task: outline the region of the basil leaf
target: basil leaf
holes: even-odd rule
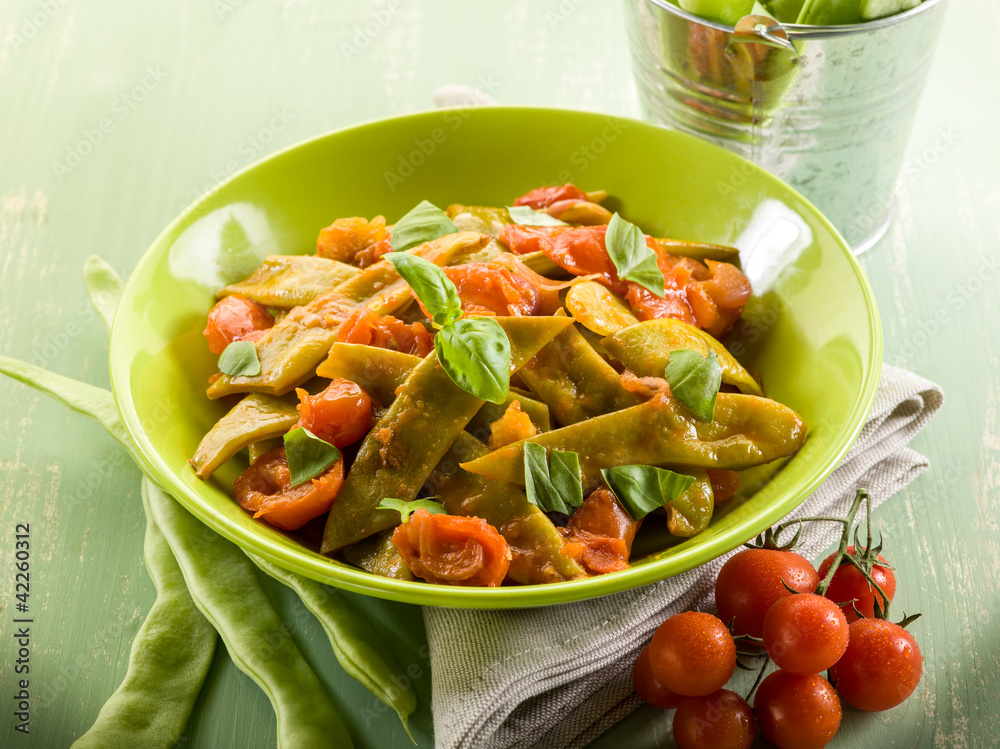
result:
[[[699,353],[685,348],[670,352],[665,377],[669,384],[674,397],[690,409],[697,418],[705,422],[713,421],[717,397],[721,384],[721,368],[715,351],[704,357]]]
[[[233,341],[225,349],[219,358],[218,363],[219,370],[225,374],[232,376],[257,376],[262,372],[255,344],[249,341]]]
[[[439,330],[434,337],[435,349],[440,365],[458,387],[483,400],[498,404],[503,402],[509,391],[511,352],[509,340],[500,325],[490,317],[455,320]]]
[[[528,206],[508,206],[507,210],[512,220],[515,224],[529,226],[568,226],[570,225],[554,217],[543,211],[537,211]]]
[[[570,514],[573,507],[579,507],[583,502],[581,477],[578,454],[574,452],[553,450],[549,459],[546,449],[537,443],[525,442],[523,450],[524,458],[526,495],[529,502],[537,506],[544,511]],[[549,466],[551,461],[551,473]]]
[[[660,297],[664,296],[664,276],[657,263],[656,253],[646,244],[645,237],[639,228],[625,220],[615,213],[608,225],[605,237],[605,243],[608,254],[616,268],[620,279],[633,281]]]
[[[639,520],[654,510],[664,506],[678,497],[694,483],[694,477],[652,466],[640,465],[626,465],[601,470],[602,476],[633,520]]]
[[[285,434],[283,442],[285,447],[291,485],[294,488],[323,473],[340,459],[340,451],[333,445],[319,438],[303,427],[297,427]]]
[[[423,243],[457,232],[458,228],[445,213],[425,199],[400,219],[390,231],[390,241],[392,249],[397,252],[401,252]]]
[[[417,500],[407,501],[396,498],[383,498],[378,507],[382,509],[399,511],[402,524],[408,522],[410,514],[418,509],[424,509],[433,514],[447,514],[445,509],[440,502],[433,501],[433,498],[426,498]]]
[[[441,327],[461,318],[462,313],[461,300],[454,284],[437,265],[421,257],[405,253],[394,252],[383,255],[407,283],[430,314],[434,322]]]

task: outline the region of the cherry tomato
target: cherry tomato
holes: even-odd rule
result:
[[[842,698],[855,707],[867,711],[882,711],[897,706],[912,694],[921,678],[923,658],[919,647],[912,634],[897,624],[885,620],[865,618],[850,624],[848,647],[842,658],[830,670],[830,676]]]
[[[493,526],[480,518],[428,513],[426,509],[417,509],[406,522],[398,526],[393,533],[392,542],[413,574],[429,582],[450,585],[495,587],[502,583],[509,567],[511,554],[506,541]]]
[[[638,695],[648,704],[663,709],[674,709],[684,698],[668,689],[659,682],[653,674],[649,659],[649,646],[647,645],[641,652],[637,658],[632,671],[633,686]]]
[[[318,437],[340,448],[354,443],[362,437],[370,430],[372,422],[372,399],[354,382],[344,379],[334,379],[324,390],[315,396],[310,396],[304,389],[295,389],[300,401],[298,408],[301,415],[296,427],[302,426]]]
[[[337,341],[378,347],[424,357],[434,349],[433,336],[421,322],[415,322],[409,325],[391,315],[379,315],[373,309],[359,308],[340,325],[337,332]]]
[[[827,598],[840,603],[849,624],[859,619],[850,602],[854,599],[854,604],[864,617],[870,618],[874,617],[874,603],[877,595],[880,607],[885,603],[858,569],[848,562],[842,562],[834,576],[825,594]],[[892,569],[874,564],[871,575],[891,601],[896,591],[896,581]],[[831,554],[820,564],[819,577],[824,580],[836,554]],[[849,546],[846,550],[848,554],[855,554],[855,546]],[[878,560],[885,562],[883,557],[879,555]]]
[[[467,263],[443,269],[445,274],[455,285],[462,301],[463,312],[468,315],[530,316],[541,312],[541,292],[521,277],[507,268],[484,263]]]
[[[673,735],[678,749],[750,749],[754,740],[755,732],[753,711],[743,698],[730,690],[720,690],[706,696],[684,698],[677,708],[673,722]]]
[[[254,518],[262,518],[270,524],[286,530],[297,530],[311,520],[328,511],[343,485],[344,473],[344,462],[342,457],[324,473],[296,487],[291,487],[289,470],[284,447],[265,453],[237,479],[234,485],[234,495],[238,503],[243,509],[254,513]]]
[[[378,245],[388,238],[384,216],[377,216],[370,222],[361,217],[348,217],[338,219],[320,231],[317,241],[317,256],[350,264],[357,264],[359,254],[373,246]]]
[[[711,614],[699,612],[684,612],[668,618],[654,633],[650,646],[650,662],[655,676],[668,689],[685,696],[704,696],[720,689],[731,679],[736,663],[736,649],[734,640],[723,622]]]
[[[821,749],[827,745],[839,728],[842,715],[842,708],[837,694],[826,679],[816,674],[800,675],[778,670],[766,677],[759,686],[754,701],[754,712],[762,735],[779,749]]]
[[[566,527],[559,530],[567,539],[561,553],[575,559],[591,574],[595,575],[627,569],[632,543],[641,521],[634,521],[608,487],[602,485],[592,492],[570,518]]]
[[[559,201],[572,199],[581,200],[586,200],[588,195],[571,183],[567,183],[561,186],[539,187],[517,198],[514,202],[513,206],[528,206],[536,210],[543,209]]]
[[[770,657],[778,667],[795,674],[815,674],[830,668],[844,653],[848,645],[848,623],[840,608],[830,599],[811,593],[785,596],[776,601],[768,611],[763,622],[763,635],[764,645]]]
[[[221,355],[227,346],[234,341],[250,338],[254,333],[268,329],[274,325],[274,319],[262,305],[238,295],[230,295],[219,301],[208,314],[207,325],[203,332],[207,339],[210,351],[217,355]]]
[[[715,595],[719,616],[726,623],[734,621],[734,633],[760,637],[763,630],[763,621],[767,612],[778,599],[791,594],[782,583],[801,593],[812,592],[819,582],[819,577],[810,562],[800,555],[793,552],[764,549],[745,549],[729,559],[722,568],[716,582]]]

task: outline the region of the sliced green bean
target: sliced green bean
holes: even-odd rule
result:
[[[373,535],[341,550],[341,554],[346,561],[373,574],[393,579],[410,580],[416,579],[403,560],[398,551],[391,541],[393,531],[389,529]]]
[[[548,431],[552,428],[548,406],[532,397],[517,389],[512,387],[503,402],[497,405],[486,401],[466,427],[466,430],[481,441],[487,440],[490,435],[490,424],[502,417],[512,403],[517,401],[521,409],[541,432]]]
[[[505,224],[513,223],[506,208],[502,207],[482,206],[471,206],[459,204],[452,204],[447,207],[446,212],[449,217],[461,231],[473,231],[498,237]]]
[[[367,617],[339,592],[317,582],[286,570],[247,551],[247,555],[257,567],[295,592],[309,611],[313,613],[323,626],[337,660],[347,673],[358,681],[379,700],[395,711],[408,734],[413,739],[408,723],[408,718],[416,708],[416,696],[410,687],[400,688],[399,683],[409,683],[400,677],[403,672],[379,639],[376,631]]]
[[[704,470],[686,469],[678,469],[678,472],[692,476],[695,480],[688,489],[671,501],[665,503],[668,519],[668,528],[671,534],[680,537],[693,537],[706,528],[711,521],[714,509],[714,492],[708,475]]]
[[[356,267],[330,259],[309,255],[272,255],[265,258],[260,268],[245,280],[224,287],[218,294],[219,298],[234,294],[242,296],[268,307],[286,309],[305,305],[361,272]]]
[[[270,438],[258,442],[254,442],[248,445],[248,451],[249,463],[252,465],[258,459],[265,454],[283,446],[283,440],[280,438]]]
[[[597,417],[505,446],[489,454],[462,465],[467,471],[523,485],[524,481],[523,446],[525,441],[535,442],[548,448],[578,452],[585,487],[594,487],[600,482],[600,469],[632,464],[664,466],[674,465],[686,468],[717,468],[737,470],[763,464],[792,454],[803,445],[806,435],[805,425],[794,411],[773,400],[744,394],[718,393],[714,421],[706,423],[695,419],[687,409],[672,397],[657,396],[643,404]]]
[[[719,341],[709,334],[693,326],[678,320],[662,318],[639,322],[603,339],[602,343],[611,356],[637,375],[644,376],[663,377],[671,351],[682,349],[694,350],[705,356],[711,351],[716,352],[722,372],[722,381],[736,387],[742,392],[754,395],[763,395],[760,386]]]
[[[409,288],[388,261],[383,260],[372,265],[326,294],[301,307],[296,307],[266,332],[255,344],[261,366],[261,374],[255,377],[223,375],[208,388],[208,396],[213,399],[238,392],[262,392],[274,395],[282,395],[311,377],[336,340],[337,328],[358,307],[371,309],[380,314],[394,312],[412,300]],[[461,231],[421,245],[409,251],[439,265],[447,265],[457,256],[485,246],[489,239],[484,235]]]
[[[432,352],[412,372],[389,409],[364,439],[342,489],[328,516],[321,552],[331,553],[398,523],[399,513],[377,508],[380,501],[387,496],[412,501],[456,437],[485,402],[455,386]],[[573,322],[568,318],[548,317],[497,317],[497,321],[504,329],[510,341],[512,356],[512,371],[516,371],[556,335]]]
[[[702,261],[706,259],[733,263],[739,261],[739,250],[733,247],[665,238],[654,238],[654,242],[658,245],[661,250],[670,254]]]
[[[284,435],[298,422],[300,415],[297,409],[298,399],[293,395],[279,397],[262,394],[252,394],[245,397],[214,425],[201,441],[193,457],[189,460],[199,478],[206,478],[242,449],[253,443]]]
[[[519,372],[520,377],[534,395],[548,406],[554,419],[562,425],[574,424],[600,415],[638,404],[642,398],[623,387],[619,375],[590,345],[574,325],[568,328],[550,343]]]
[[[326,694],[323,686],[295,643],[287,624],[282,622],[263,590],[252,563],[240,549],[205,526],[172,498],[145,478],[142,493],[147,497],[155,519],[174,553],[194,602],[220,634],[234,663],[261,687],[269,699],[276,714],[279,749],[312,749],[325,746],[354,747],[349,734]]]
[[[77,412],[89,417],[97,422],[128,451],[131,457],[140,465],[142,464],[135,445],[125,426],[122,422],[112,393],[104,389],[62,376],[23,361],[0,355],[0,374],[4,374],[50,397]]]
[[[83,274],[85,289],[92,304],[110,331],[113,321],[115,312],[124,289],[124,285],[121,279],[111,265],[98,255],[89,255],[85,262]]]
[[[192,600],[175,557],[155,522],[145,494],[143,500],[147,523],[144,545],[146,566],[157,590],[156,600],[132,643],[127,673],[122,683],[101,709],[93,726],[72,744],[72,749],[101,749],[135,747],[171,749],[181,737],[210,667],[216,644],[216,631]]]
[[[425,489],[440,500],[450,514],[482,518],[495,527],[507,541],[512,554],[508,575],[518,583],[527,584],[556,582],[586,575],[577,562],[561,553],[564,540],[550,519],[537,507],[529,503],[523,491],[514,484],[490,479],[463,470],[459,464],[490,454],[488,448],[467,432],[463,432],[455,440],[425,484]]]

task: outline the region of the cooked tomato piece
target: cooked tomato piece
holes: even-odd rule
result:
[[[559,266],[576,275],[599,275],[614,289],[618,288],[617,272],[606,251],[604,242],[607,226],[563,227],[533,227],[507,224],[501,232],[500,241],[516,254],[524,254],[541,251]]]
[[[694,325],[695,321],[685,290],[681,289],[665,289],[664,297],[659,297],[638,284],[629,284],[626,299],[637,317],[643,321],[660,318],[672,318]]]
[[[733,497],[738,489],[740,481],[739,474],[735,471],[720,469],[706,469],[712,487],[715,503],[722,503]]]
[[[338,342],[353,343],[394,350],[423,357],[434,349],[433,336],[421,322],[407,324],[392,315],[380,315],[370,309],[358,309],[340,325],[337,335]]]
[[[527,316],[540,314],[542,306],[542,292],[517,273],[505,267],[487,263],[468,263],[443,269],[444,273],[455,285],[462,300],[463,313],[468,316]]]
[[[329,510],[343,485],[344,473],[343,456],[323,474],[293,488],[291,484],[285,449],[281,447],[263,455],[235,481],[234,494],[238,503],[243,509],[254,513],[254,518],[261,518],[270,524],[286,530],[295,530]]]
[[[387,238],[388,234],[384,217],[378,216],[369,221],[361,217],[353,217],[337,219],[329,226],[320,231],[317,241],[317,256],[355,265],[359,253]]]
[[[274,325],[274,319],[264,306],[238,295],[230,295],[219,301],[209,313],[204,334],[207,338],[210,351],[219,356],[231,342],[238,340],[256,340],[250,336],[258,331],[262,332]]]
[[[432,583],[466,586],[496,587],[502,583],[509,567],[511,555],[506,541],[495,528],[480,518],[433,514],[423,509],[417,509],[408,520],[396,528],[392,537],[392,542],[414,575]]]
[[[535,436],[539,431],[528,415],[521,409],[519,401],[513,400],[501,417],[489,425],[490,433],[488,444],[491,450],[495,450],[508,444]]]
[[[352,444],[361,438],[371,429],[372,419],[372,400],[355,382],[344,379],[334,379],[323,391],[313,397],[301,388],[295,390],[301,402],[298,408],[301,415],[296,427],[304,427],[316,436],[340,448]]]
[[[729,263],[705,260],[711,276],[701,284],[712,298],[720,309],[742,309],[750,298],[752,291],[749,281],[743,273],[735,266]]]
[[[597,575],[627,569],[633,540],[641,521],[634,521],[622,507],[615,496],[607,486],[601,486],[589,495],[571,517],[565,529],[560,530],[567,539],[562,552],[578,561],[590,574]]]
[[[561,186],[540,187],[530,191],[516,199],[512,205],[517,206],[528,206],[536,210],[543,209],[559,201],[575,199],[580,200],[587,200],[587,195],[573,184],[567,183]]]

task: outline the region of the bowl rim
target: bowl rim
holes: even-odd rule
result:
[[[114,399],[127,430],[136,443],[144,472],[205,524],[244,550],[257,554],[286,569],[345,590],[390,600],[418,602],[422,605],[461,608],[494,609],[552,605],[595,598],[658,582],[701,565],[706,554],[712,560],[748,541],[795,509],[825,480],[847,452],[865,424],[881,378],[883,334],[874,293],[864,273],[843,237],[821,212],[793,188],[759,166],[734,153],[689,134],[668,130],[640,120],[596,112],[550,107],[494,106],[465,108],[472,113],[500,110],[529,117],[534,115],[592,117],[606,123],[610,119],[638,128],[671,133],[671,137],[693,141],[697,146],[718,149],[747,165],[765,181],[770,181],[791,192],[835,239],[856,277],[866,305],[871,346],[859,397],[839,434],[831,440],[825,460],[779,502],[745,522],[692,549],[676,547],[668,560],[676,571],[666,576],[660,570],[662,560],[603,576],[553,583],[483,588],[438,585],[380,577],[366,571],[284,548],[216,513],[184,485],[173,479],[173,473],[145,433],[130,391],[130,358],[118,354],[124,334],[117,315],[113,323],[109,350],[110,378]],[[159,233],[141,257],[128,280],[118,305],[121,310],[136,293],[135,281],[159,254],[152,251],[160,247],[197,208],[253,169],[324,140],[402,120],[439,117],[446,109],[430,109],[408,114],[379,118],[305,139],[250,164],[199,196]]]

